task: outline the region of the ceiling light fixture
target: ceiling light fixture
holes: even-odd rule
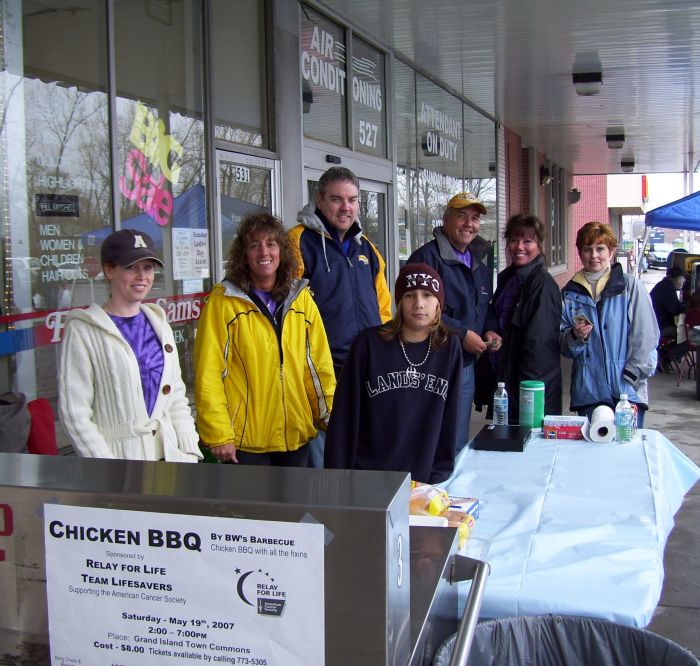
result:
[[[590,96],[599,94],[602,86],[602,74],[599,70],[598,72],[574,72],[572,76],[573,82],[577,95],[582,96]]]
[[[635,167],[635,163],[633,159],[624,160],[624,158],[620,164],[623,173],[632,173]]]
[[[624,132],[611,132],[606,134],[606,139],[607,145],[609,149],[619,149],[623,147],[625,142],[625,137]]]

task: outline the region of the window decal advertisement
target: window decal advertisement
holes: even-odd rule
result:
[[[138,101],[130,136],[130,140],[133,147],[128,154],[125,166],[126,175],[119,177],[119,187],[122,195],[136,204],[139,209],[146,213],[162,226],[169,224],[173,211],[173,202],[172,187],[178,183],[181,167],[179,162],[183,154],[183,147],[172,136],[165,133],[165,125],[162,119],[158,119],[146,106]]]

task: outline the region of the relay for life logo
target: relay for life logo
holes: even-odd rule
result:
[[[281,616],[285,606],[287,593],[281,587],[278,581],[268,572],[261,569],[244,571],[240,568],[236,568],[235,573],[237,581],[236,588],[239,599],[249,606],[257,608],[257,613],[262,615]]]

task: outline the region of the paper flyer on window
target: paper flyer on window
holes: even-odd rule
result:
[[[108,664],[114,666],[211,663],[265,666],[324,664],[324,525],[105,509],[45,504],[45,532],[47,589],[52,664]]]

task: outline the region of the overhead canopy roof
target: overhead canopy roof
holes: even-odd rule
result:
[[[645,223],[647,227],[658,227],[687,230],[700,231],[700,191],[656,208],[646,213],[645,218]]]
[[[700,4],[695,0],[586,0],[514,0],[488,1],[442,0],[433,3],[420,0],[320,0],[321,4],[349,19],[352,25],[381,43],[388,43],[395,52],[473,103],[552,161],[576,174],[621,174],[621,160],[634,161],[634,173],[675,173],[694,170],[700,139],[700,66]],[[577,97],[572,80],[573,72],[601,72],[603,84],[598,97]],[[623,149],[609,150],[605,136],[610,126],[623,128],[625,140]]]

